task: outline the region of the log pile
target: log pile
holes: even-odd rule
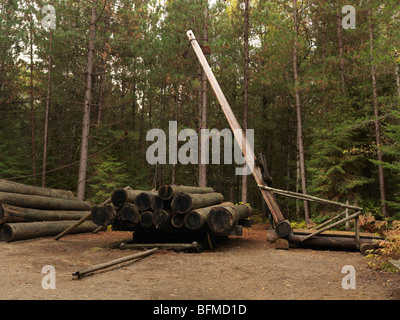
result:
[[[70,191],[32,186],[0,179],[0,241],[4,241],[8,242],[27,239],[56,235],[75,223],[77,221],[90,212],[91,206],[89,203],[77,199]],[[93,223],[89,221],[75,230],[74,233],[90,232],[94,230],[97,226]]]
[[[213,188],[205,187],[180,186],[172,185],[163,185],[156,191],[117,189],[111,193],[111,203],[92,207],[92,222],[99,226],[105,227],[111,224],[113,230],[133,231],[134,239],[138,242],[149,241],[168,242],[178,238],[185,241],[203,241],[205,237],[209,238],[214,236],[227,237],[243,221],[248,219],[252,211],[252,207],[245,205],[235,205],[229,202],[225,202],[222,194],[215,192]]]

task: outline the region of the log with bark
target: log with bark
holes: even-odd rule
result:
[[[0,204],[0,224],[5,223],[25,222],[46,221],[76,220],[80,219],[89,213],[91,211],[75,211],[53,210],[44,210],[28,208],[24,208],[10,205],[3,203],[5,204]]]
[[[309,234],[309,232],[295,231],[285,238],[289,243],[295,246],[309,248],[343,249],[358,250],[364,255],[368,255],[370,250],[375,250],[379,247],[379,243],[377,240],[382,239],[376,235],[363,233],[360,237],[360,242],[358,245],[354,233],[334,232],[322,233],[304,241],[303,239]],[[281,239],[275,230],[270,229],[267,233],[267,241],[273,243]]]
[[[249,217],[252,211],[251,207],[247,205],[242,204],[237,206],[233,205],[223,205],[212,208],[208,216],[208,224],[210,228],[215,234],[224,235],[229,234],[230,231],[237,225],[239,221]]]
[[[42,196],[24,194],[0,192],[0,202],[16,206],[27,208],[39,209],[52,210],[65,210],[88,211],[91,209],[91,205],[87,202],[80,200],[58,198]]]
[[[75,221],[47,221],[43,222],[37,222],[15,223],[10,223],[4,224],[0,226],[0,240],[3,241],[9,242],[13,241],[30,239],[40,237],[54,236],[58,234],[75,223]],[[71,233],[81,233],[90,232],[96,229],[97,225],[89,221],[87,221],[72,231]]]
[[[158,190],[158,195],[164,200],[168,200],[172,199],[175,194],[179,192],[200,194],[209,193],[215,192],[214,191],[214,189],[210,187],[200,187],[186,186],[166,185],[162,185]]]
[[[28,185],[6,180],[0,179],[0,192],[13,193],[23,194],[28,195],[33,195],[46,197],[59,198],[73,200],[77,199],[71,191],[58,189],[46,188]]]
[[[192,194],[179,192],[174,195],[171,205],[173,213],[185,214],[192,210],[213,205],[223,203],[223,195],[215,192],[211,193],[197,194]]]

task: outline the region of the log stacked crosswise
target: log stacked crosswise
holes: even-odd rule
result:
[[[192,235],[209,233],[220,236],[228,236],[232,230],[244,220],[249,218],[252,211],[251,207],[247,205],[235,205],[229,202],[225,202],[222,194],[215,192],[213,188],[207,187],[202,187],[167,185],[163,185],[156,191],[116,189],[111,194],[111,203],[106,205],[92,207],[92,221],[99,226],[105,227],[112,224],[112,230],[134,231],[134,236],[139,234],[154,235],[165,235],[165,241],[170,240],[169,235],[178,234]],[[164,240],[157,237],[158,242]]]
[[[87,202],[77,199],[71,191],[56,189],[38,187],[4,180],[0,180],[0,241],[4,241],[8,242],[48,236],[54,236],[61,232],[89,213],[92,206]],[[97,227],[93,222],[89,221],[74,230],[74,233],[91,232]]]

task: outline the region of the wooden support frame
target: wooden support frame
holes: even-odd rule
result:
[[[349,220],[354,219],[356,220],[356,226],[357,224],[356,231],[356,243],[359,243],[360,241],[360,237],[358,227],[358,217],[362,212],[363,211],[359,211],[355,213],[346,218],[342,219],[323,228],[316,231],[305,237],[301,240],[303,242],[310,238],[323,232],[337,226],[342,224]]]
[[[261,171],[259,167],[255,166],[255,155],[253,150],[247,140],[229,104],[204,55],[200,46],[195,37],[193,31],[187,31],[187,36],[202,67],[214,91],[236,139],[240,147],[248,165],[252,172],[257,184],[260,185],[264,184]],[[284,224],[289,226],[281,229],[285,230],[281,236],[283,237],[288,236],[291,230],[290,225],[285,219],[274,196],[270,191],[260,188],[260,191],[267,204],[276,223]]]
[[[355,220],[355,241],[356,245],[360,250],[361,243],[360,239],[359,220],[359,216],[362,212],[363,208],[357,206],[349,205],[347,201],[346,204],[329,200],[324,199],[313,196],[301,194],[293,192],[274,188],[264,185],[258,185],[262,189],[268,190],[271,192],[287,197],[292,198],[312,201],[331,205],[343,208],[347,209],[346,210],[325,222],[315,228],[316,231],[305,237],[301,239],[301,242],[305,241],[321,233],[334,227],[348,222],[353,219]],[[356,210],[356,214],[348,215],[348,209]],[[331,224],[330,223],[344,216],[345,214],[345,218]]]
[[[354,210],[361,211],[363,210],[363,208],[356,206],[346,204],[329,200],[323,199],[318,197],[307,195],[302,194],[290,191],[283,190],[274,188],[264,185],[258,185],[258,187],[280,195],[288,197],[302,200],[306,200],[316,202],[333,205],[336,206],[340,207]]]
[[[320,229],[324,227],[330,223],[340,218],[345,215],[346,215],[347,218],[346,211],[344,211],[334,217],[328,220],[314,228],[316,230]]]

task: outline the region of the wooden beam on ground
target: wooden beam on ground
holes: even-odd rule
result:
[[[147,250],[143,252],[138,253],[124,257],[117,259],[104,263],[93,266],[76,272],[72,273],[72,275],[78,277],[78,279],[84,275],[95,271],[107,268],[111,266],[132,260],[145,257],[155,253],[160,249],[158,248],[152,248],[154,249]]]

